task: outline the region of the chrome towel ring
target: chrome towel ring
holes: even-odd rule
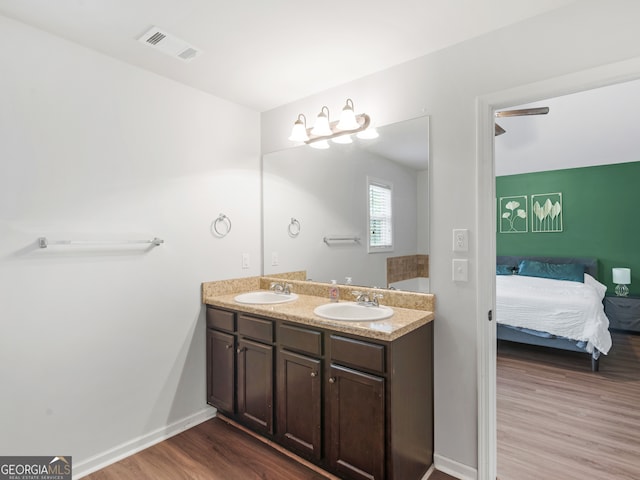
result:
[[[301,228],[300,222],[296,219],[292,217],[291,220],[290,224],[288,226],[288,233],[290,237],[294,238],[298,236],[300,232]]]
[[[218,217],[212,222],[211,226],[211,230],[214,235],[220,238],[225,237],[231,230],[232,226],[230,218],[225,215],[220,213]]]

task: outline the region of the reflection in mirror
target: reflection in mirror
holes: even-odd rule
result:
[[[429,291],[428,256],[428,200],[429,120],[426,116],[378,128],[379,138],[367,140],[353,139],[353,143],[347,145],[331,143],[331,148],[322,151],[305,145],[265,155],[263,159],[263,271],[265,275],[305,270],[309,280],[329,283],[332,279],[342,283],[423,292]],[[370,248],[380,223],[370,219],[369,182],[391,186],[391,248]]]

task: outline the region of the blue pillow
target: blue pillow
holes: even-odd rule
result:
[[[496,274],[499,275],[512,275],[514,272],[514,270],[518,271],[517,267],[515,267],[511,265],[501,264],[503,265],[499,264],[496,267]]]
[[[522,260],[519,265],[519,275],[571,281],[580,282],[584,282],[585,265],[581,264],[560,264],[550,263],[528,260]]]

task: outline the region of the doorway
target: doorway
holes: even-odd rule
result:
[[[494,480],[497,474],[496,399],[496,326],[492,320],[495,307],[496,210],[494,143],[494,111],[514,105],[526,104],[537,101],[633,80],[640,79],[640,59],[633,60],[597,68],[478,98],[477,103],[477,124],[478,128],[477,155],[478,182],[477,186],[478,252],[478,300],[476,305],[478,366],[478,479],[483,480]]]

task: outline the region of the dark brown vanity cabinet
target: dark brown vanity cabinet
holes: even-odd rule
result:
[[[329,372],[328,413],[327,431],[329,438],[328,459],[332,469],[341,475],[351,479],[365,480],[385,478],[385,378],[381,376],[385,370],[385,346],[356,340],[336,335],[330,335],[331,363]]]
[[[237,414],[243,422],[257,431],[269,434],[273,434],[273,398],[274,372],[273,368],[274,346],[273,321],[258,318],[239,313],[237,313],[237,333],[238,337],[237,346]]]
[[[236,355],[234,346],[236,338],[232,335],[211,329],[207,329],[207,400],[209,404],[216,405],[219,409],[229,412],[233,412],[235,400],[235,368]]]
[[[274,371],[273,322],[234,312],[207,307],[207,401],[227,415],[262,433],[273,434],[273,397]]]
[[[235,393],[236,387],[235,380],[236,362],[235,315],[231,312],[211,308],[207,308],[207,347],[206,351],[207,359],[207,402],[223,411],[231,413],[235,411]]]
[[[288,324],[281,324],[278,331],[279,335],[278,365],[277,372],[277,436],[280,443],[304,457],[317,462],[322,458],[322,385],[323,381],[322,356],[323,346],[321,332]]]
[[[207,400],[229,417],[265,435],[294,452],[342,478],[352,480],[420,480],[433,461],[433,324],[428,323],[390,342],[339,333],[333,330],[248,315],[208,306],[207,311]]]

